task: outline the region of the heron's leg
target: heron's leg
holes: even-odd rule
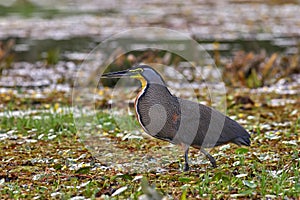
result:
[[[184,171],[189,171],[188,155],[189,147],[187,147],[185,151],[184,158],[185,158],[185,162]]]
[[[216,162],[214,158],[213,159],[213,155],[212,157],[204,148],[201,148],[200,150],[209,160],[214,168],[216,168],[217,164],[216,166]]]

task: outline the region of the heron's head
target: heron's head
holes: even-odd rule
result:
[[[129,69],[121,71],[107,73],[102,75],[103,78],[117,78],[126,77],[138,79],[142,84],[142,87],[144,87],[148,84],[158,84],[165,85],[164,81],[158,72],[153,69],[153,68],[149,66],[144,64],[139,64],[141,65],[137,65]]]

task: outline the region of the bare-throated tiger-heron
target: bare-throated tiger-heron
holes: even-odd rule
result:
[[[209,160],[214,168],[216,165],[216,160],[203,148],[209,148],[229,143],[234,143],[240,145],[250,146],[250,135],[240,124],[216,110],[210,107],[191,101],[179,98],[171,94],[160,74],[151,67],[145,64],[141,64],[127,70],[108,73],[101,75],[105,78],[113,78],[128,77],[138,79],[141,83],[142,88],[136,97],[135,104],[136,117],[145,132],[156,138],[170,142],[174,144],[179,144],[183,146],[185,150],[185,163],[184,170],[189,171],[188,155],[189,147],[191,146],[200,150]]]

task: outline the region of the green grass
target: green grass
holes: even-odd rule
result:
[[[66,114],[64,115],[56,113],[52,114],[53,113],[41,113],[36,115],[32,116],[25,115],[24,117],[2,117],[0,123],[0,128],[2,131],[7,130],[14,130],[18,133],[24,136],[34,133],[35,136],[39,136],[40,134],[47,133],[51,130],[51,132],[58,133],[72,133],[73,136],[76,132],[75,128],[75,124],[74,126],[72,114]]]

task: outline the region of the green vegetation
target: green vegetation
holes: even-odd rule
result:
[[[78,15],[82,15],[87,14],[87,12],[73,11],[65,11],[60,9],[37,5],[28,0],[16,0],[12,5],[8,6],[6,6],[0,5],[0,16],[19,15],[26,18],[34,17],[38,16],[42,18],[50,19],[59,16]],[[96,11],[92,11],[88,12],[89,14],[102,15],[112,14],[117,13],[117,11],[113,9],[102,9],[104,10]]]
[[[177,162],[164,164],[164,168],[168,171],[159,173],[146,169],[137,173],[122,172],[104,165],[96,160],[79,140],[76,130],[73,117],[69,109],[63,109],[56,103],[47,110],[12,116],[12,112],[6,111],[0,122],[0,149],[1,164],[0,175],[0,197],[5,198],[36,198],[47,199],[52,198],[67,199],[77,196],[94,199],[98,197],[108,199],[131,198],[135,199],[144,194],[154,194],[176,199],[207,198],[270,198],[300,197],[300,169],[299,148],[300,120],[299,116],[295,114],[289,117],[294,123],[283,125],[286,116],[291,114],[292,110],[299,109],[293,105],[288,105],[272,111],[267,107],[259,108],[254,106],[252,109],[241,111],[238,106],[232,106],[228,113],[248,120],[246,128],[252,132],[252,143],[251,148],[241,148],[233,145],[217,148],[211,151],[216,155],[218,167],[213,170],[208,163],[204,164],[194,163],[190,172],[182,172],[181,165],[183,161],[182,155],[178,155]],[[106,137],[116,138],[118,133],[129,132],[136,124],[129,115],[128,119],[122,118],[117,121],[108,114],[101,112],[90,123],[95,125],[98,129],[90,129],[91,133],[99,134],[99,130],[106,133]],[[127,139],[119,140],[119,148],[130,149],[134,152],[145,151],[151,147],[158,147],[166,143],[153,139]],[[196,161],[199,154],[197,149],[192,149],[191,159]],[[227,103],[234,103],[230,96]],[[270,129],[266,131],[266,124],[270,124]],[[119,130],[120,123],[125,130]],[[274,121],[278,122],[277,126]]]
[[[45,59],[48,65],[54,65],[58,63],[60,58],[60,51],[57,47],[56,49],[52,49],[47,51],[46,54],[46,55]]]
[[[34,4],[27,0],[17,0],[10,6],[0,6],[0,16],[4,16],[14,14],[18,14],[24,17],[33,17],[34,15],[43,13],[43,16],[46,17],[52,16],[58,13],[59,12],[53,9],[44,9]]]

